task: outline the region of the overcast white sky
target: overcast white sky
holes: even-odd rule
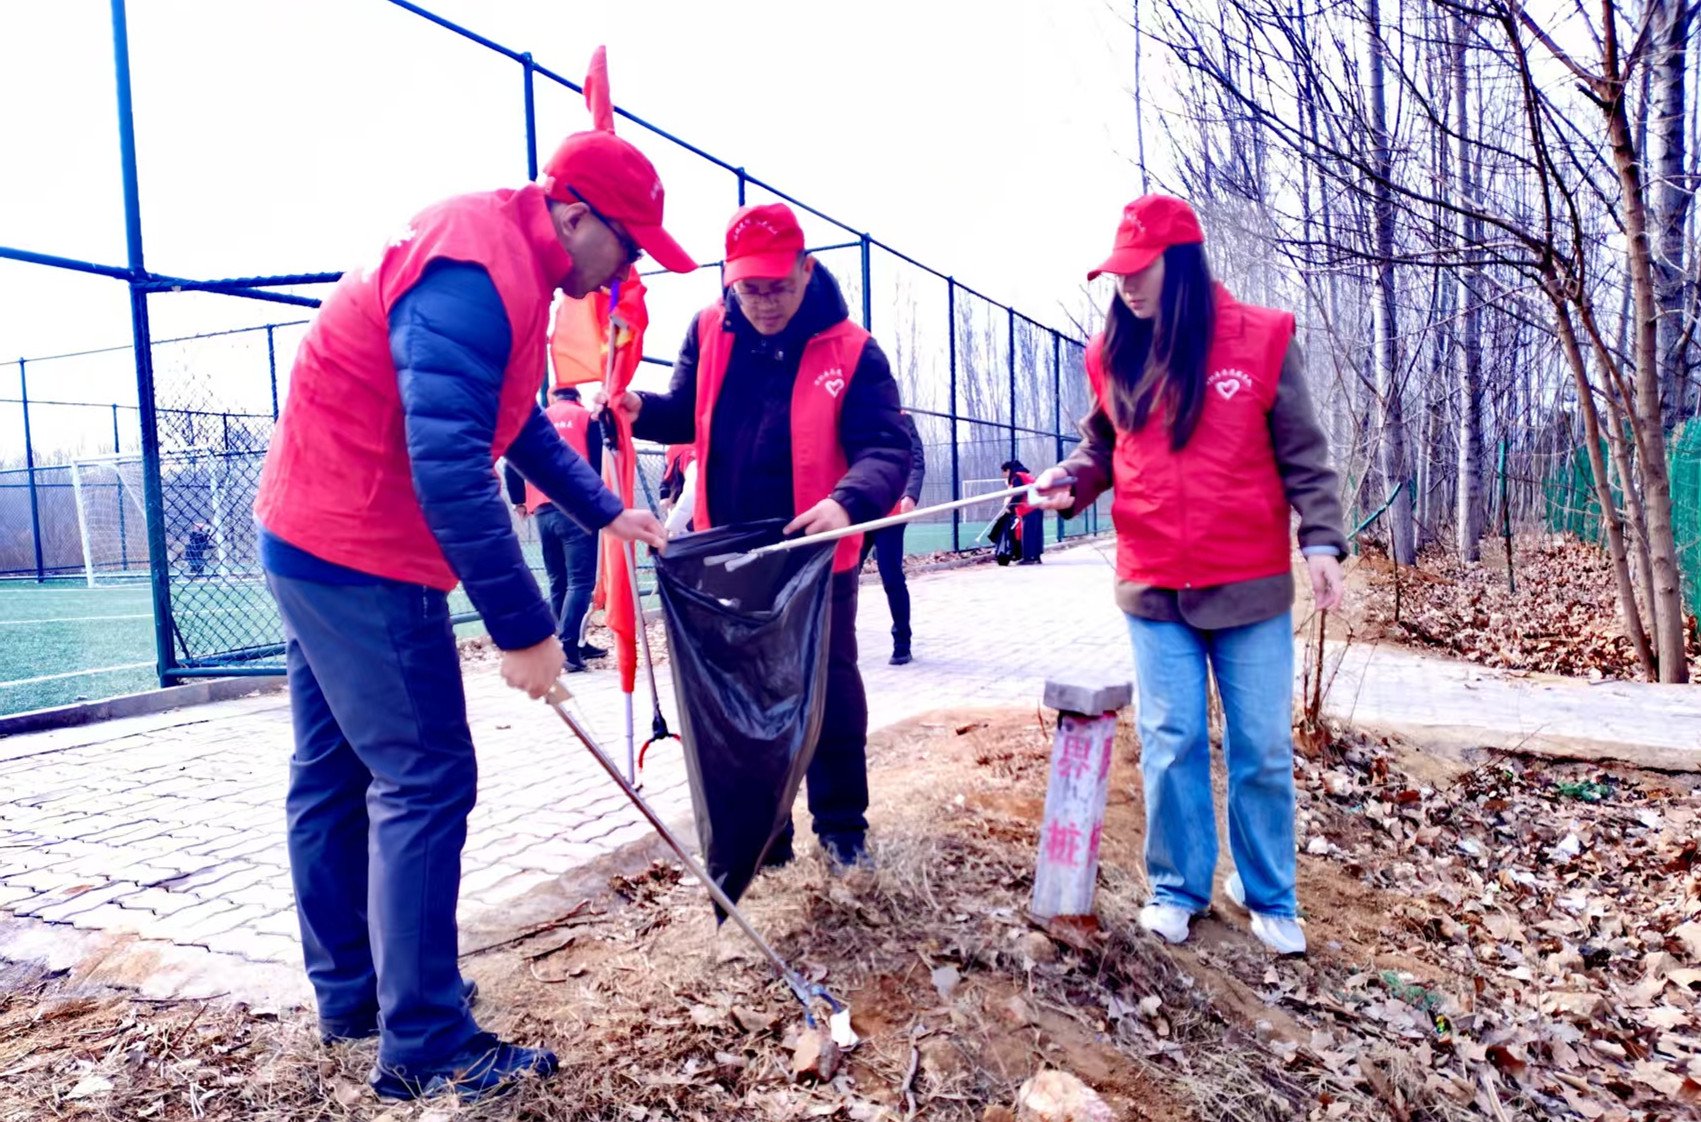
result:
[[[595,45],[606,43],[617,104],[1036,318],[1062,324],[1061,306],[1076,306],[1083,273],[1106,252],[1121,205],[1138,192],[1131,93],[1134,38],[1110,0],[870,0],[832,5],[785,0],[564,3],[559,0],[432,0],[429,7],[578,80]],[[526,175],[520,67],[382,0],[130,0],[130,29],[147,265],[160,272],[201,278],[329,270],[363,259],[411,212],[443,195],[521,183]],[[108,7],[102,0],[12,1],[0,9],[0,244],[123,265],[124,249]],[[128,314],[122,283],[0,261],[0,357],[29,356],[128,342]],[[736,197],[732,177],[624,121],[619,129],[655,159],[667,185],[669,226],[694,255],[713,261]],[[152,299],[156,337],[293,317],[294,309],[227,298],[177,295]],[[125,364],[91,360],[32,369],[32,397],[133,401]],[[706,274],[655,296],[650,354],[670,355],[691,311],[712,295],[715,279]],[[588,124],[578,96],[539,81],[540,147]],[[16,367],[0,367],[0,396],[16,395]],[[12,426],[0,423],[0,441],[12,446]]]

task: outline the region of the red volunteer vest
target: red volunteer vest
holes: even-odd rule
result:
[[[1141,432],[1116,431],[1112,519],[1117,533],[1118,579],[1168,589],[1207,587],[1281,574],[1291,567],[1290,509],[1277,468],[1268,422],[1283,361],[1295,327],[1290,313],[1239,303],[1220,285],[1216,287],[1215,330],[1207,361],[1205,403],[1196,433],[1180,452],[1171,450],[1168,418],[1156,410]],[[1108,417],[1110,412],[1100,334],[1088,346],[1086,365],[1093,392]]]
[[[1022,500],[1014,506],[1014,512],[1018,519],[1024,518],[1034,510],[1034,506]],[[1034,478],[1032,474],[1027,472],[1016,472],[1016,482],[1010,486],[1023,485],[1031,485]]]
[[[846,319],[811,338],[805,346],[795,383],[790,414],[794,511],[799,514],[829,496],[849,467],[839,436],[839,422],[845,396],[870,334]],[[724,306],[718,303],[700,313],[697,322],[699,357],[697,380],[695,457],[698,465],[693,527],[701,531],[713,526],[706,479],[714,411],[731,355],[732,334],[724,329]],[[834,554],[834,572],[852,571],[859,565],[862,537],[858,534],[841,540]]]
[[[492,461],[512,442],[528,417],[545,374],[548,313],[555,289],[570,270],[572,262],[556,238],[541,189],[531,186],[455,197],[419,213],[374,266],[347,272],[321,308],[301,345],[292,370],[289,395],[263,469],[254,513],[274,535],[324,560],[377,576],[449,590],[459,583],[428,526],[413,487],[396,370],[389,351],[388,314],[434,259],[476,263],[488,271],[507,313],[512,340],[492,443]]]
[[[588,424],[591,416],[582,403],[562,400],[552,403],[544,412],[562,440],[582,458],[588,459]],[[526,481],[525,504],[528,511],[535,512],[539,506],[552,501],[528,480]]]

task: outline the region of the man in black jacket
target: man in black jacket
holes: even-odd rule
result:
[[[700,313],[686,336],[666,394],[626,393],[611,404],[633,421],[636,437],[666,444],[696,443],[698,470],[695,529],[775,518],[789,519],[788,534],[823,532],[882,517],[897,503],[910,471],[910,439],[902,425],[897,387],[884,354],[866,331],[851,323],[835,278],[805,251],[802,231],[789,207],[773,204],[741,208],[728,227],[723,300]],[[814,829],[829,858],[842,867],[867,862],[866,693],[857,666],[855,620],[860,544],[852,537],[835,553],[826,706],[821,734],[806,781]],[[769,864],[782,863],[792,855],[789,833],[770,850]]]
[[[912,662],[911,602],[903,568],[905,523],[865,534],[861,558],[864,564],[870,552],[875,552],[877,566],[892,618],[893,653],[889,661],[894,667]],[[895,515],[914,511],[920,499],[926,471],[923,444],[914,421],[908,411],[902,411],[899,417],[910,440],[911,462],[909,477],[902,497],[891,513]]]

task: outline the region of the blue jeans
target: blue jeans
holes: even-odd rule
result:
[[[1226,719],[1224,743],[1228,775],[1230,849],[1251,910],[1289,918],[1296,914],[1296,862],[1291,728],[1294,653],[1290,612],[1277,617],[1241,627],[1204,631],[1186,624],[1129,617],[1138,688],[1138,725],[1147,822],[1145,856],[1154,902],[1200,912],[1209,906],[1218,847],[1211,776],[1207,704],[1207,665],[1216,677]]]
[[[591,605],[597,573],[597,537],[585,530],[551,504],[543,504],[536,513],[541,549],[550,588],[550,603],[558,625],[560,638],[570,658],[577,653],[584,619]]]
[[[476,798],[477,768],[466,712],[459,660],[444,592],[387,580],[355,585],[336,585],[267,574],[284,626],[295,743],[287,800],[288,848],[308,974],[324,1026],[346,1031],[380,1021],[379,1060],[388,1065],[430,1069],[457,1054],[479,1030],[465,1001],[458,965],[457,904],[467,820]]]

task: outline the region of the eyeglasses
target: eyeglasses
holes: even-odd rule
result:
[[[570,186],[567,189],[574,198],[583,203],[593,216],[617,239],[625,255],[625,264],[629,266],[638,262],[644,256],[644,251],[630,236],[625,230],[607,217],[577,189]]]
[[[782,305],[796,296],[798,288],[795,282],[783,282],[764,292],[758,292],[747,287],[750,282],[739,281],[730,286],[734,294],[741,304]]]

